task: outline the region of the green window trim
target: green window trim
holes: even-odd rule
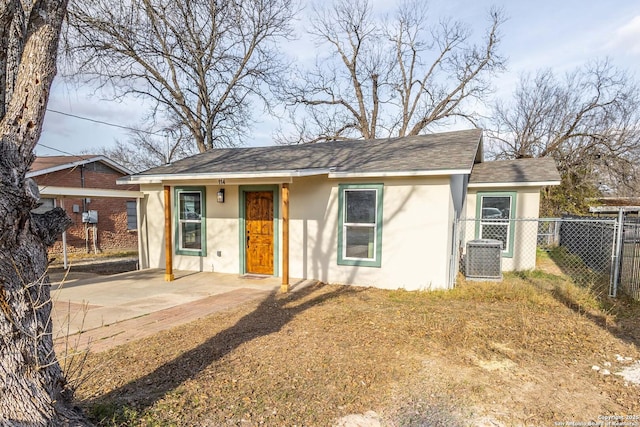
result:
[[[495,191],[493,192],[478,192],[476,195],[476,212],[475,239],[484,238],[481,236],[482,218],[482,201],[484,197],[510,197],[509,218],[506,222],[508,229],[508,245],[502,252],[502,256],[505,258],[513,258],[514,247],[515,225],[514,220],[516,212],[516,204],[517,192],[511,191]]]
[[[245,219],[246,211],[246,201],[245,197],[247,192],[262,191],[269,191],[273,192],[273,196],[274,210],[273,214],[274,232],[274,252],[273,257],[274,261],[273,274],[274,277],[279,277],[279,245],[280,239],[279,235],[280,205],[280,189],[279,185],[261,185],[243,185],[239,186],[239,237],[240,259],[239,274],[244,276],[247,272],[246,267],[246,249],[245,245],[246,231]]]
[[[338,189],[339,194],[338,217],[338,244],[337,265],[371,267],[381,268],[382,252],[382,237],[383,215],[383,184],[339,184]],[[346,235],[345,228],[351,225],[345,225],[345,192],[349,190],[376,190],[375,220],[373,224],[375,241],[373,245],[374,253],[372,258],[351,258],[346,256],[346,246],[345,241]]]
[[[206,257],[207,253],[206,224],[206,187],[202,186],[183,186],[174,188],[174,217],[175,231],[174,235],[175,249],[175,254],[180,255]],[[185,221],[180,218],[180,193],[200,193],[200,227],[200,249],[190,249],[181,247],[182,242],[181,235],[181,224]]]

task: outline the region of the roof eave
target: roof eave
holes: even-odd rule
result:
[[[198,180],[233,179],[257,179],[290,178],[323,175],[328,175],[329,179],[350,178],[370,178],[403,177],[440,176],[446,176],[464,174],[470,174],[471,170],[467,169],[426,170],[412,171],[384,171],[362,172],[343,171],[337,172],[331,169],[306,169],[303,170],[267,171],[259,172],[224,172],[208,173],[174,174],[134,175],[121,178],[117,180],[117,184],[158,184],[171,181]]]
[[[365,172],[341,171],[329,173],[328,178],[373,178],[396,177],[410,177],[433,176],[445,176],[465,174],[471,174],[471,169],[442,169],[440,170],[428,170],[406,171],[379,171]]]
[[[132,175],[118,179],[116,182],[121,185],[128,184],[159,184],[172,181],[197,180],[236,179],[261,179],[286,178],[325,175],[330,173],[330,169],[305,169],[301,170],[287,170],[273,171],[251,172],[226,172],[204,173],[163,174],[145,175]]]
[[[64,197],[83,198],[87,197],[104,198],[134,198],[139,199],[144,197],[143,193],[138,191],[124,190],[99,189],[91,188],[47,186],[40,186],[39,189],[40,195],[44,197]]]
[[[553,186],[560,185],[560,180],[554,180],[552,181],[541,181],[519,182],[491,182],[469,183],[468,186],[470,188],[477,188],[490,187],[494,188],[499,187],[538,187]]]
[[[117,171],[127,175],[133,174],[134,172],[104,156],[97,156],[89,158],[83,159],[73,162],[66,163],[43,169],[34,171],[30,171],[25,175],[28,178],[44,175],[50,173],[56,172],[61,170],[68,169],[99,161],[106,163],[112,168]]]

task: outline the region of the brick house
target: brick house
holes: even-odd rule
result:
[[[33,212],[40,213],[57,206],[64,208],[74,223],[65,234],[50,250],[54,253],[62,253],[65,246],[67,252],[86,253],[97,253],[107,251],[129,251],[138,249],[137,217],[138,205],[138,185],[116,186],[116,180],[133,172],[103,156],[97,155],[80,155],[78,156],[45,156],[36,158],[27,176],[35,180],[40,189],[42,205]]]

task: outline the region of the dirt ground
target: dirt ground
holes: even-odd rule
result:
[[[342,286],[320,285],[287,295],[273,295],[261,302],[253,302],[106,352],[88,355],[87,360],[65,359],[66,368],[78,389],[76,395],[79,403],[98,425],[183,426],[333,426],[521,426],[590,425],[640,425],[640,351],[639,305],[623,299],[610,301],[597,289],[577,288],[566,278],[542,272],[507,275],[503,283],[464,283],[449,292],[406,292]]]
[[[48,272],[51,281],[56,282],[60,281],[64,278],[68,280],[91,277],[93,275],[109,275],[137,270],[138,264],[137,256],[130,255],[124,256],[117,254],[110,256],[110,254],[93,256],[85,255],[81,257],[70,257],[67,270],[64,267],[61,254],[57,254],[51,257]]]

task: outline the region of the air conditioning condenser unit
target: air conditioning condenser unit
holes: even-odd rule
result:
[[[469,280],[477,280],[498,281],[502,281],[502,270],[501,266],[502,256],[502,248],[503,242],[499,240],[489,239],[478,239],[467,242],[465,262],[465,277]]]

